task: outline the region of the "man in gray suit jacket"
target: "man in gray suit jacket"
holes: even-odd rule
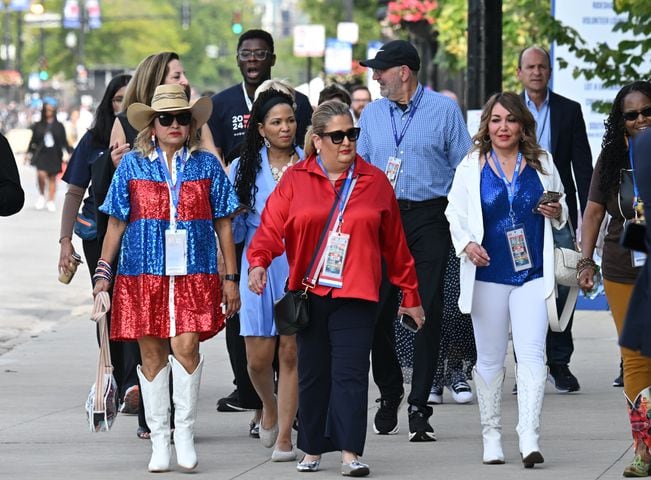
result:
[[[523,49],[519,56],[517,75],[524,88],[522,98],[537,122],[537,141],[543,148],[551,153],[565,190],[566,198],[573,230],[578,227],[577,192],[581,212],[585,210],[593,170],[591,153],[580,104],[551,91],[548,86],[551,75],[551,63],[549,53],[541,47],[533,46]],[[571,330],[573,317],[564,332],[547,332],[547,361],[550,371],[549,378],[559,392],[575,392],[580,390],[579,382],[569,369],[569,362],[574,349]],[[571,247],[573,242],[569,227],[560,231],[554,231],[555,243],[562,246]],[[567,287],[559,287],[559,296],[557,300],[557,308],[561,311],[567,297]]]

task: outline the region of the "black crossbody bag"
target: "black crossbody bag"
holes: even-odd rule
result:
[[[317,257],[323,243],[327,236],[328,228],[337,209],[337,205],[343,191],[343,184],[342,188],[336,196],[327,220],[325,224],[303,280],[304,289],[294,290],[288,290],[286,286],[286,293],[274,303],[274,318],[277,330],[280,335],[293,335],[307,327],[309,323],[309,311],[308,290],[316,285],[316,279],[315,264],[317,264]]]

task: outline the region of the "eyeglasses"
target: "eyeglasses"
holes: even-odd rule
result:
[[[161,113],[157,114],[156,119],[157,117],[161,126],[167,127],[171,126],[175,119],[180,126],[188,126],[191,122],[192,116],[191,112],[182,112],[177,114]]]
[[[333,144],[341,144],[345,136],[350,141],[356,141],[358,138],[361,130],[358,126],[345,131],[340,130],[331,132],[325,132],[319,135],[322,137],[325,136],[329,136]]]
[[[271,52],[267,50],[240,50],[237,55],[240,61],[246,61],[254,58],[260,61],[266,60],[267,56],[271,54]]]
[[[123,102],[124,98],[125,97],[119,96],[117,96],[112,98],[112,103],[117,104],[121,104]]]
[[[637,119],[640,114],[641,114],[645,117],[651,117],[651,107],[648,107],[640,111],[633,111],[623,112],[623,118],[627,121],[633,121]]]

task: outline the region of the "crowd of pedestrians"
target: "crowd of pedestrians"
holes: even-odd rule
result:
[[[200,344],[224,329],[235,389],[216,401],[219,412],[253,411],[249,424],[241,429],[269,449],[272,462],[295,462],[298,472],[318,472],[323,454],[340,451],[343,476],[367,476],[372,467],[362,461],[366,441],[369,370],[380,392],[371,430],[378,435],[399,434],[401,406],[406,401],[408,441],[431,442],[448,433],[434,430],[435,411],[446,387],[456,403],[471,403],[476,393],[485,464],[503,464],[501,404],[508,342],[512,339],[516,363],[519,450],[525,469],[545,461],[539,444],[545,383],[549,380],[562,394],[581,390],[569,367],[573,351],[571,316],[564,332],[551,332],[548,319],[574,307],[575,298],[554,282],[554,245],[571,247],[579,224],[584,257],[578,264],[580,288],[590,290],[598,279],[593,253],[605,214],[610,217],[603,249],[603,278],[618,333],[626,332],[624,321],[636,278],[649,280],[645,257],[619,246],[621,231],[644,216],[644,192],[635,168],[649,144],[635,141],[651,122],[651,83],[643,80],[624,87],[615,99],[594,173],[580,104],[550,91],[551,65],[548,51],[535,45],[520,52],[517,74],[523,92],[496,92],[483,107],[478,133],[471,137],[453,93],[435,92],[417,80],[422,60],[409,41],[390,41],[362,64],[370,69],[382,97],[373,101],[367,87],[330,85],[322,91],[316,106],[285,82],[271,78],[276,59],[273,37],[263,30],[249,30],[239,37],[236,59],[243,81],[215,94],[191,100],[189,83],[177,53],[163,52],[144,58],[132,75],[117,76],[107,87],[91,128],[74,150],[64,179],[69,185],[62,213],[59,268],[64,273],[79,263],[71,243],[73,232],[81,237],[95,293],[111,292],[110,333],[122,412],[139,415],[137,436],[152,443],[148,471],[182,470],[193,471],[199,463],[194,447],[194,429],[203,363]],[[651,399],[651,362],[646,356],[645,323],[628,320],[637,329],[622,341],[624,384],[636,454],[624,476],[651,475],[651,438],[646,409]],[[51,209],[63,150],[73,150],[56,118],[56,106],[45,102],[42,119],[34,125],[30,151],[42,188],[37,207]],[[288,290],[305,292],[310,324],[294,335],[279,335],[273,306]]]

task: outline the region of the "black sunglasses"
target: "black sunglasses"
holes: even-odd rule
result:
[[[357,126],[346,131],[341,131],[341,130],[330,132],[325,132],[319,135],[322,136],[329,136],[333,144],[341,144],[345,136],[350,141],[356,141],[359,137],[361,129]]]
[[[163,113],[159,113],[155,116],[157,117],[161,126],[167,127],[171,126],[175,119],[180,126],[186,126],[190,124],[192,119],[192,113],[187,111],[176,114]]]
[[[645,117],[651,117],[651,107],[648,107],[640,111],[633,111],[623,112],[623,118],[627,121],[633,121],[637,119],[640,114],[641,114]]]

